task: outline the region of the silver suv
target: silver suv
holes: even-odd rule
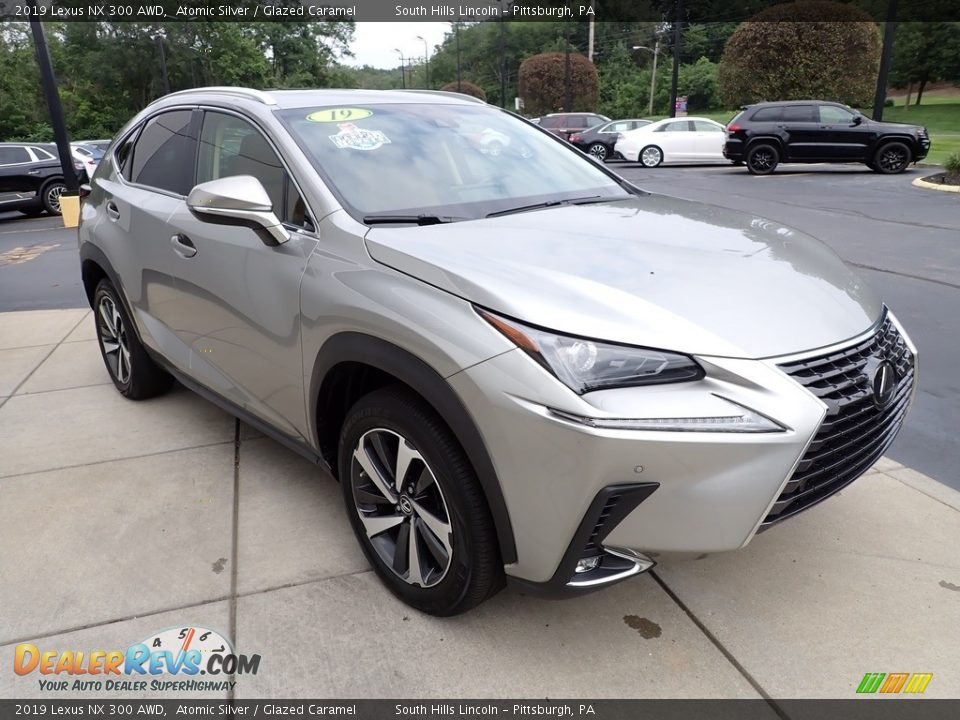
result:
[[[507,581],[549,595],[578,594],[640,573],[667,551],[709,553],[742,548],[758,532],[827,498],[866,471],[890,445],[903,422],[914,391],[916,350],[894,316],[830,250],[810,237],[760,218],[643,192],[546,131],[498,109],[456,94],[328,90],[263,92],[233,88],[207,88],[169,95],[146,108],[119,134],[97,171],[82,206],[81,270],[104,358],[118,391],[133,400],[154,396],[176,379],[339,477],[349,519],[370,562],[389,589],[413,607],[439,616],[460,613],[488,598]]]

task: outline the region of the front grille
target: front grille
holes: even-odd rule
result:
[[[902,425],[909,403],[914,382],[915,360],[904,339],[889,318],[885,317],[876,333],[862,342],[825,355],[783,364],[778,366],[828,405],[828,410],[822,424],[788,483],[762,523],[766,526],[789,517],[823,500],[846,486],[870,468],[889,447]],[[881,361],[889,361],[894,369],[894,387],[890,399],[880,407],[875,399],[874,380]]]

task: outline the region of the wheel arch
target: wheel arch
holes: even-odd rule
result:
[[[357,332],[343,332],[330,337],[319,350],[312,369],[308,396],[310,403],[309,416],[315,424],[315,438],[321,452],[333,471],[337,470],[336,441],[350,405],[362,395],[386,384],[402,383],[423,398],[440,416],[453,432],[476,472],[494,522],[503,562],[509,565],[517,560],[516,545],[507,507],[493,463],[482,437],[469,412],[446,379],[421,359],[408,351],[385,340]]]

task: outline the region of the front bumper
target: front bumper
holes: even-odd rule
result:
[[[585,532],[601,537],[596,554],[618,558],[633,553],[638,570],[650,566],[655,555],[666,552],[714,553],[743,547],[766,521],[827,415],[829,405],[777,366],[784,359],[754,360],[697,357],[707,376],[698,382],[601,391],[577,397],[520,350],[512,350],[454,375],[450,381],[472,412],[493,459],[514,528],[518,559],[505,570],[516,583],[553,594],[590,589],[607,583],[575,585],[570,567],[592,551],[581,544]],[[760,433],[636,431],[593,428],[554,413],[591,418],[662,417],[712,417],[729,407],[721,397],[757,411],[787,428],[782,432]],[[598,529],[595,517],[599,499],[612,488],[642,496],[624,515]]]

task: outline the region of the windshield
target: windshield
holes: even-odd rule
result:
[[[299,145],[346,207],[357,217],[380,215],[432,215],[458,219],[472,219],[527,206],[586,198],[621,199],[630,194],[585,156],[561,144],[552,137],[503,111],[485,106],[416,103],[371,105],[359,107],[318,107],[287,110],[278,113]]]

